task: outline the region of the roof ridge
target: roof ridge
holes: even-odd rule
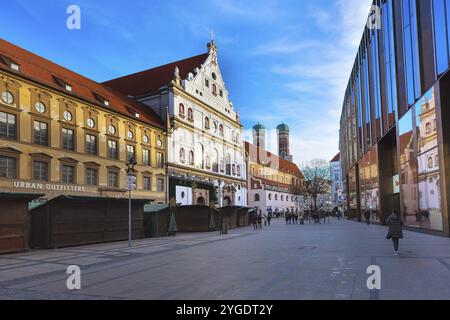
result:
[[[106,84],[112,81],[123,79],[134,76],[149,72],[150,71],[169,66],[173,64],[180,63],[203,56],[206,56],[210,53],[203,53],[197,55],[186,58],[161,65],[150,68],[132,73],[126,75],[111,79],[101,82],[101,84]]]

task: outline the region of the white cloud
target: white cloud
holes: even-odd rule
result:
[[[282,101],[278,100],[271,101],[272,108],[278,113],[268,116],[273,123],[283,120],[291,124],[291,151],[296,162],[308,161],[315,158],[331,159],[338,152],[339,128],[339,121],[342,103],[345,91],[370,8],[372,0],[338,0],[335,6],[328,9],[310,6],[308,12],[316,25],[324,33],[324,41],[320,43],[306,39],[302,41],[287,37],[260,45],[255,51],[268,55],[280,52],[285,53],[285,58],[291,56],[286,62],[279,62],[271,67],[272,72],[285,78],[284,88],[290,92],[291,100]],[[250,116],[260,119],[264,119],[258,114]],[[314,50],[302,50],[312,45]],[[278,44],[279,48],[272,46]]]

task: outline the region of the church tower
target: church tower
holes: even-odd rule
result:
[[[265,149],[266,149],[266,129],[263,125],[259,124],[258,124],[253,127],[253,144],[260,148]]]
[[[292,161],[293,159],[292,155],[290,155],[289,137],[290,133],[290,129],[287,124],[282,123],[277,127],[278,141],[278,152],[279,156],[287,160]]]

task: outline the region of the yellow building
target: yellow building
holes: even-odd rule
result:
[[[166,131],[159,117],[148,107],[124,95],[53,63],[45,59],[0,39],[0,193],[44,193],[47,200],[60,195],[71,195],[113,197],[126,197],[126,163],[130,157],[137,161],[137,189],[132,192],[132,197],[161,203],[166,202]]]

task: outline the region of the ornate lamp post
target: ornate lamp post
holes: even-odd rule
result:
[[[128,246],[131,247],[132,233],[132,224],[131,203],[131,191],[135,189],[136,189],[136,172],[135,167],[137,163],[134,158],[130,158],[126,164],[127,167],[126,172],[127,173],[126,180],[126,184],[128,192],[129,200],[129,207],[128,228],[129,228],[128,233]]]

